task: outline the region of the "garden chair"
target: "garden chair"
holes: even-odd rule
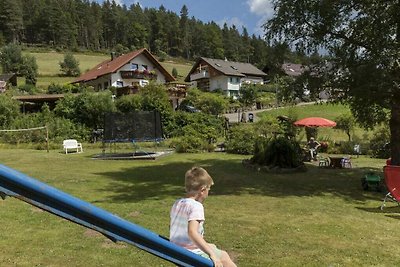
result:
[[[65,154],[68,154],[68,150],[72,150],[78,152],[76,153],[83,152],[82,144],[77,141],[78,140],[72,139],[68,139],[63,141],[63,148],[65,152]]]
[[[341,160],[341,164],[343,168],[352,168],[351,157],[345,157]]]
[[[388,166],[384,166],[384,181],[387,188],[388,192],[385,197],[381,206],[381,211],[384,208],[387,200],[390,200],[396,202],[400,207],[400,166],[386,165]]]
[[[319,162],[319,166],[322,167],[329,167],[330,163],[328,158],[324,157],[320,156],[322,157],[318,157]]]

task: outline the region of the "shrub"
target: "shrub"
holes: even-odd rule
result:
[[[92,129],[102,128],[104,124],[104,117],[106,113],[113,112],[115,111],[115,106],[112,100],[111,94],[110,90],[105,92],[97,93],[84,93],[78,96],[68,94],[62,99],[58,101],[55,111],[56,115],[69,119],[77,123],[83,124]]]
[[[197,136],[184,136],[174,140],[176,141],[171,143],[171,145],[175,148],[176,152],[181,153],[192,153],[204,151],[210,151],[210,147],[201,137]]]
[[[141,100],[141,96],[137,94],[133,94],[135,95],[125,95],[117,99],[115,103],[117,110],[122,111],[120,112],[126,113],[138,110],[140,110],[142,105]]]
[[[296,168],[303,165],[302,158],[302,151],[298,141],[290,140],[284,137],[276,137],[278,138],[260,140],[256,142],[256,146],[254,155],[251,160],[251,162],[261,165],[272,167],[287,168]]]
[[[370,140],[370,148],[372,155],[372,157],[379,158],[389,158],[390,156],[390,150],[388,149],[388,145],[390,141],[390,132],[388,127],[387,126],[384,126],[380,127],[374,131],[373,136]]]
[[[0,127],[7,128],[15,118],[19,116],[20,114],[19,112],[20,106],[18,101],[13,99],[9,96],[5,94],[0,94]]]
[[[75,77],[80,75],[81,73],[79,66],[79,61],[74,57],[72,53],[68,53],[64,55],[64,60],[61,62],[59,62],[60,68],[60,72],[61,72],[63,76],[71,76]]]
[[[178,76],[178,72],[176,68],[174,67],[173,66],[172,72],[172,76],[175,78],[179,77]]]
[[[226,150],[228,153],[243,154],[248,155],[253,154],[255,145],[256,138],[256,134],[254,129],[251,124],[239,124],[230,128],[225,145]]]
[[[187,135],[185,132],[185,127],[190,126],[196,130],[196,134],[201,133],[206,140],[210,138],[216,139],[219,136],[223,136],[223,126],[224,120],[221,118],[206,114],[202,113],[194,113],[182,112],[178,111],[173,113],[171,123],[164,129],[167,136],[172,137],[177,137]]]
[[[50,112],[47,106],[45,105],[41,113],[33,113],[20,116],[18,118],[14,119],[10,127],[14,129],[20,129],[41,127],[47,125],[50,142],[54,142],[60,144],[63,139],[75,138],[84,141],[89,139],[90,135],[90,130],[80,124],[75,123],[68,119],[58,117],[54,115],[54,113]],[[14,144],[29,143],[34,143],[38,145],[43,144],[40,148],[44,149],[46,141],[46,133],[44,129],[40,130],[17,132],[8,132],[0,136],[2,141],[2,142]]]

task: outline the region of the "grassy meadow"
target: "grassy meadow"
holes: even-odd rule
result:
[[[76,78],[72,77],[60,77],[60,68],[59,63],[64,60],[64,53],[51,51],[49,52],[24,52],[24,54],[29,54],[35,57],[39,68],[38,71],[38,77],[37,86],[42,87],[47,87],[50,83],[63,84],[71,82]],[[74,57],[79,61],[79,67],[82,73],[84,73],[105,60],[109,59],[110,55],[104,54],[93,54],[73,53]],[[192,63],[183,61],[177,61],[168,60],[160,63],[169,73],[172,73],[172,69],[176,68],[178,72],[178,81],[183,82],[186,76],[189,72],[192,66]],[[18,78],[18,85],[23,85],[25,82],[25,77]]]
[[[258,117],[276,117],[280,115],[289,115],[293,116],[298,119],[309,117],[321,117],[329,119],[334,121],[338,117],[343,114],[350,114],[350,110],[348,106],[340,104],[322,103],[311,103],[304,105],[300,105],[275,109],[268,110],[257,114]],[[318,140],[325,141],[333,142],[348,141],[348,137],[346,133],[342,130],[336,129],[329,127],[319,127],[318,130]],[[351,134],[352,140],[365,140],[370,137],[372,132],[366,130],[358,125],[357,124]],[[301,130],[299,134],[299,138],[305,141],[306,140],[305,131]]]
[[[307,162],[308,171],[303,173],[277,174],[256,171],[244,168],[241,162],[246,156],[217,153],[187,154],[173,154],[151,161],[95,160],[91,157],[102,150],[88,147],[83,153],[64,155],[61,150],[42,151],[25,149],[12,149],[0,148],[0,163],[16,169],[48,184],[164,236],[168,236],[169,210],[175,199],[183,195],[183,176],[185,171],[193,165],[204,166],[214,178],[215,183],[205,204],[206,218],[206,238],[229,252],[239,266],[394,266],[400,265],[400,248],[397,244],[399,237],[398,228],[400,207],[391,202],[382,212],[379,208],[384,192],[362,191],[360,179],[368,171],[381,172],[384,160],[365,157],[353,158],[353,169],[326,169]],[[113,243],[100,234],[50,214],[13,198],[0,199],[1,234],[0,245],[0,266],[174,266],[125,243]]]

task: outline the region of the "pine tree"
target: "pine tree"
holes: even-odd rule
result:
[[[2,0],[0,3],[0,31],[2,31],[4,36],[8,42],[16,43],[20,41],[23,28],[22,6],[20,0]]]

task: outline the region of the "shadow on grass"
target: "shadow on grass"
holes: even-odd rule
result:
[[[171,197],[178,197],[184,195],[184,172],[194,165],[205,167],[213,178],[215,183],[210,194],[215,195],[230,195],[251,194],[285,198],[284,197],[295,196],[299,197],[324,195],[328,194],[344,198],[349,201],[365,201],[369,199],[375,200],[380,198],[382,193],[376,192],[363,191],[361,185],[361,178],[371,168],[335,169],[325,169],[309,164],[307,172],[279,174],[262,172],[245,168],[239,159],[226,159],[212,158],[214,159],[192,160],[185,159],[185,162],[154,162],[154,164],[142,166],[132,166],[116,171],[97,173],[113,181],[104,190],[113,194],[106,201],[117,202],[137,202],[149,199],[162,199]],[[381,172],[381,170],[373,169],[373,171]]]
[[[381,210],[380,206],[374,208],[356,207],[357,209],[368,212],[372,213],[376,213],[385,214],[385,216],[393,219],[397,219],[400,220],[400,214],[399,216],[400,210],[400,206],[390,202],[385,205],[387,206],[383,208],[383,210]],[[389,205],[396,205],[394,206],[388,206]]]

